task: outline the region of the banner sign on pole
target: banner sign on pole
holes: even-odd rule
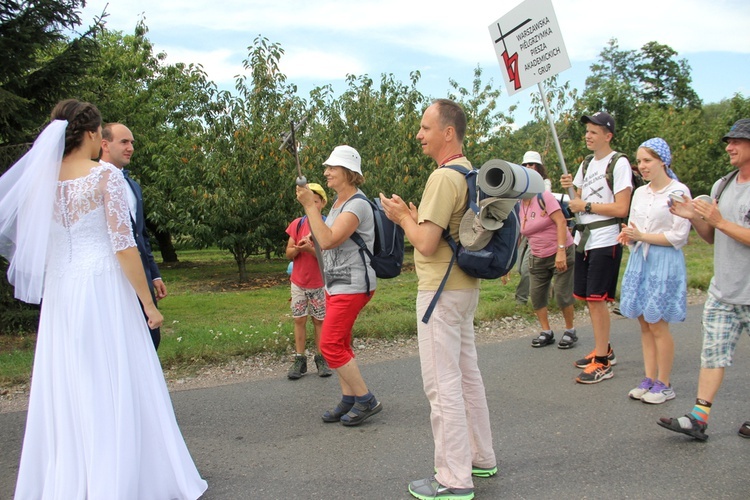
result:
[[[509,96],[541,82],[571,67],[563,39],[554,11],[551,0],[526,0],[488,27],[508,91]]]

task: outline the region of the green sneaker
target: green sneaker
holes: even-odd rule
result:
[[[483,468],[475,466],[472,466],[472,476],[480,478],[487,478],[495,476],[498,472],[497,466],[489,468]],[[437,473],[437,468],[434,468],[435,472]]]
[[[474,497],[474,490],[471,488],[449,488],[442,485],[433,477],[428,478],[411,482],[408,487],[408,490],[411,495],[421,500],[439,499],[472,500]]]
[[[497,466],[489,468],[483,468],[472,466],[472,476],[482,478],[488,478],[494,476],[499,472]]]
[[[307,359],[305,355],[295,354],[295,360],[293,364],[288,371],[288,378],[294,380],[301,378],[303,374],[307,373]]]

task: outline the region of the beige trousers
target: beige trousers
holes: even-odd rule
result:
[[[472,466],[488,468],[496,466],[496,458],[493,450],[489,414],[482,377],[478,367],[473,320],[479,297],[479,289],[443,291],[428,323],[424,324],[421,319],[434,295],[435,291],[419,291],[417,297],[418,336],[421,368],[424,390],[431,406],[431,420],[435,449],[436,479],[441,485],[452,488],[473,488],[471,472]]]

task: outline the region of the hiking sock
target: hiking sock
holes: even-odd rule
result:
[[[576,331],[575,327],[571,328],[565,328],[564,333],[569,333],[573,335],[577,334],[576,333]]]
[[[707,424],[712,403],[708,401],[698,398],[692,411],[691,412],[691,416],[703,424]]]
[[[712,404],[711,402],[698,398],[693,409],[689,415],[697,421],[707,426],[707,422]],[[686,429],[692,428],[692,424],[688,418],[685,416],[677,419],[681,427]]]
[[[355,402],[355,396],[351,395],[342,395],[342,403],[349,406],[353,406]]]
[[[377,401],[372,393],[368,391],[368,393],[362,396],[356,396],[355,399],[357,403],[361,403],[366,405],[369,409],[377,403]]]

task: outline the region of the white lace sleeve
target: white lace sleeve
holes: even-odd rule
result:
[[[104,205],[109,235],[113,251],[117,252],[136,245],[132,229],[130,213],[127,198],[127,183],[121,171],[115,167],[110,167],[104,169],[103,176],[105,182],[104,197]]]

